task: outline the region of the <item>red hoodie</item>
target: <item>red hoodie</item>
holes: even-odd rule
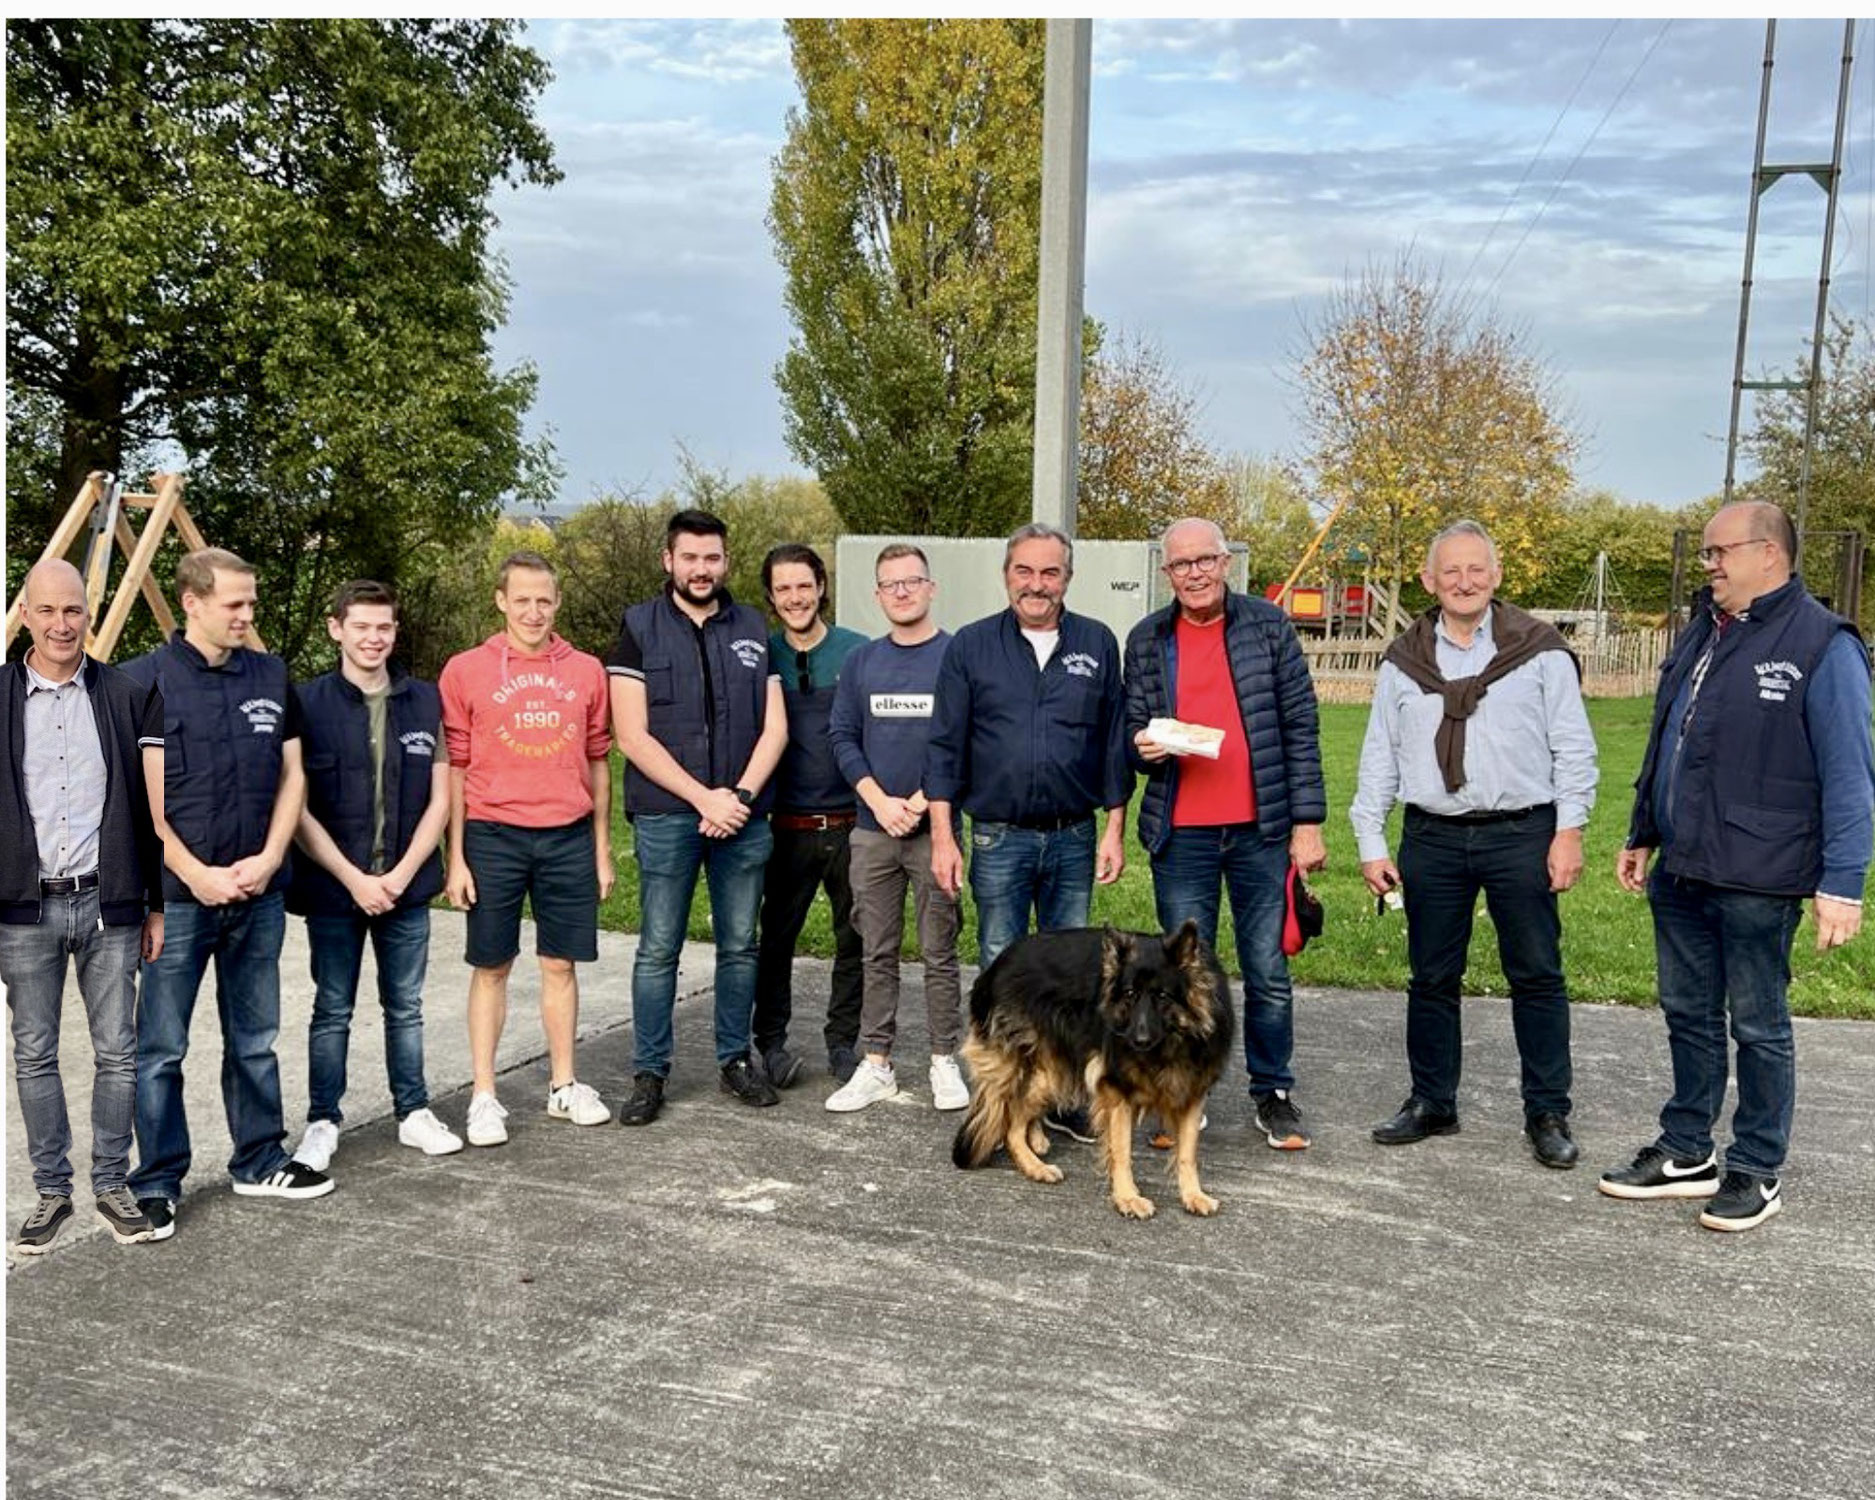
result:
[[[560,827],[591,816],[593,807],[587,764],[607,758],[610,747],[608,683],[601,662],[553,633],[540,654],[521,653],[504,631],[449,659],[439,679],[450,766],[465,770],[465,809],[467,818],[533,828]]]

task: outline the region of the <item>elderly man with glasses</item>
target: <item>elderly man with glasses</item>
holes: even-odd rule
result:
[[[1167,931],[1192,916],[1206,942],[1215,945],[1222,889],[1229,893],[1244,994],[1246,1063],[1258,1127],[1274,1150],[1305,1149],[1311,1141],[1294,1098],[1292,989],[1281,942],[1290,862],[1307,872],[1321,868],[1326,859],[1321,827],[1326,815],[1315,693],[1294,630],[1275,605],[1236,593],[1228,587],[1229,551],[1220,528],[1206,519],[1177,520],[1164,532],[1161,547],[1175,601],[1140,621],[1129,634],[1125,654],[1125,729],[1134,763],[1146,776],[1138,833],[1151,858],[1158,921]],[[1173,719],[1222,732],[1216,758],[1176,753],[1149,731],[1152,722]]]
[[[1795,1089],[1793,1030],[1788,1008],[1789,958],[1804,899],[1812,899],[1818,950],[1833,948],[1856,936],[1875,825],[1875,773],[1868,655],[1853,626],[1812,599],[1795,573],[1796,538],[1787,516],[1771,503],[1747,502],[1723,507],[1706,526],[1698,555],[1708,579],[1661,674],[1628,837],[1616,867],[1622,887],[1649,896],[1655,928],[1659,997],[1672,1060],[1673,1095],[1661,1110],[1659,1135],[1627,1166],[1603,1174],[1599,1190],[1620,1199],[1700,1198],[1702,1226],[1720,1231],[1748,1231],[1778,1213]],[[1722,1179],[1712,1134],[1726,1097],[1729,1071],[1738,1085]],[[1728,1067],[1728,1020],[1737,1066]]]
[[[848,657],[866,638],[826,620],[828,575],[823,558],[810,546],[789,542],[771,549],[762,563],[762,588],[782,629],[770,635],[770,658],[780,669],[789,741],[773,780],[775,803],[769,819],[773,840],[762,896],[756,995],[752,1026],[754,1049],[772,1085],[786,1089],[800,1078],[804,1063],[785,1045],[792,1014],[792,970],[795,948],[818,891],[824,887],[830,902],[836,953],[824,1032],[831,1074],[843,1084],[854,1072],[861,1011],[861,942],[854,925],[848,845],[857,818],[854,793],[836,763],[828,732],[835,690]]]

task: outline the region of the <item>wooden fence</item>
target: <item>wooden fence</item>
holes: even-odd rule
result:
[[[1643,697],[1651,694],[1668,645],[1666,629],[1636,629],[1571,641],[1583,668],[1585,693],[1592,697]],[[1303,637],[1301,644],[1321,702],[1368,702],[1387,643],[1372,637]]]

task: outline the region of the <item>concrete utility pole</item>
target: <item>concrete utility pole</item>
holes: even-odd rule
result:
[[[1078,493],[1078,453],[1084,281],[1089,96],[1091,69],[1091,20],[1052,19],[1047,22],[1046,45],[1032,517],[1074,535]]]

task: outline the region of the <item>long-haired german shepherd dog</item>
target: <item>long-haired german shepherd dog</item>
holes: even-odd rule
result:
[[[953,1160],[961,1169],[981,1166],[1002,1146],[1022,1175],[1045,1184],[1062,1180],[1061,1170],[1038,1159],[1049,1147],[1039,1119],[1051,1103],[1074,1101],[1090,1090],[1114,1207],[1126,1217],[1150,1218],[1156,1206],[1139,1192],[1131,1167],[1135,1117],[1153,1110],[1174,1129],[1176,1174],[1182,1205],[1191,1213],[1210,1216],[1220,1206],[1199,1185],[1197,1151],[1204,1098],[1225,1067],[1233,1036],[1233,1008],[1227,977],[1189,919],[1177,932],[1165,936],[1112,929],[1075,929],[1035,934],[1010,945],[976,981],[971,995],[969,1036],[962,1048],[975,1082],[972,1101],[953,1145]]]

